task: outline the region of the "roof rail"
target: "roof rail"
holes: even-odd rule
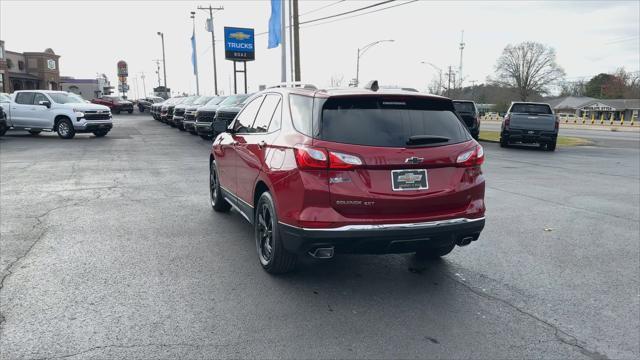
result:
[[[301,82],[283,82],[267,87],[270,88],[294,88],[298,87],[299,88],[312,89],[316,90],[319,88],[313,84]]]

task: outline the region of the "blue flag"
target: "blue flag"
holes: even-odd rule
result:
[[[282,0],[271,0],[271,15],[269,21],[269,34],[268,47],[269,49],[277,47],[281,42],[281,32]]]
[[[197,64],[196,50],[196,46],[195,29],[194,31],[191,38],[192,50],[192,55],[191,60],[192,62],[194,75],[198,75]]]

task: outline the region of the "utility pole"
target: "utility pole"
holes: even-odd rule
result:
[[[163,60],[162,58],[164,73],[164,87],[167,88],[166,69],[166,60],[165,53],[164,34],[161,32],[157,32],[157,33],[161,38],[162,44],[162,48]]]
[[[209,31],[211,32],[212,44],[212,54],[214,74],[214,95],[218,95],[217,74],[216,58],[215,43],[214,27],[213,20],[213,11],[224,10],[224,7],[220,7],[214,8],[210,5],[207,7],[198,7],[199,10],[208,10],[210,15],[209,20]]]
[[[136,97],[137,99],[141,98],[139,96],[139,91],[138,78],[136,75],[134,78],[136,90]]]
[[[451,97],[450,96],[451,83],[452,75],[455,75],[454,74],[452,70],[452,66],[449,66],[448,69],[447,77],[448,77],[447,95],[447,97]]]
[[[294,61],[295,77],[295,81],[301,81],[300,51],[299,30],[299,13],[298,0],[293,0],[293,33]]]
[[[154,61],[156,63],[157,67],[156,74],[157,74],[158,82],[158,87],[162,86],[161,85],[160,68],[160,62],[163,60],[157,59],[151,61]],[[166,82],[165,83],[166,85]]]
[[[465,45],[463,38],[464,40],[464,30],[462,30],[461,37],[461,41],[459,45],[460,53],[459,71],[459,75],[460,87],[462,87],[463,79],[463,72],[462,74],[463,66],[463,52]],[[455,86],[455,81],[454,83],[454,88]]]

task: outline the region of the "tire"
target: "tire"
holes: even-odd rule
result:
[[[138,106],[139,112],[144,113],[144,106]]]
[[[186,130],[183,125],[177,125],[178,129],[181,131],[186,131]]]
[[[0,136],[4,136],[8,129],[8,127],[4,125],[0,125]]]
[[[228,212],[232,206],[223,198],[222,192],[217,174],[216,164],[213,160],[210,165],[210,177],[209,181],[210,195],[210,200],[212,208],[217,212]]]
[[[38,130],[32,130],[28,132],[30,133],[30,134],[34,136],[36,136],[40,134],[42,132]]]
[[[63,139],[72,139],[75,135],[75,131],[72,123],[68,118],[64,118],[58,122],[56,130],[59,137]]]
[[[109,131],[101,130],[103,131],[96,131],[92,133],[97,137],[103,137],[107,135]]]
[[[444,256],[448,254],[455,248],[455,244],[450,244],[452,245],[442,247],[422,249],[416,252],[416,257],[420,259],[437,259]]]
[[[504,137],[500,137],[500,147],[502,148],[506,148],[508,145],[508,138]]]
[[[553,151],[551,152],[555,151],[557,142],[557,140],[555,140],[547,144],[547,150],[549,151]]]
[[[120,114],[121,110],[117,109],[119,110],[114,110],[113,113],[116,114]]]
[[[130,114],[134,113],[133,112],[133,109],[129,110],[126,111]]]
[[[256,248],[260,263],[264,270],[271,274],[280,274],[292,271],[295,267],[297,259],[296,255],[287,251],[284,246],[279,236],[278,225],[278,219],[273,200],[271,195],[268,191],[261,194],[256,207],[254,223],[254,236],[256,243]]]

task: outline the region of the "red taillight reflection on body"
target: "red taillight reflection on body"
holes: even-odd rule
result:
[[[348,170],[356,167],[362,165],[362,161],[358,156],[331,151],[324,148],[304,146],[297,146],[294,148],[297,165],[300,170],[323,169]]]
[[[476,147],[470,150],[464,152],[458,156],[456,162],[457,166],[461,167],[465,167],[480,166],[484,161],[484,153],[482,145],[477,145]]]

